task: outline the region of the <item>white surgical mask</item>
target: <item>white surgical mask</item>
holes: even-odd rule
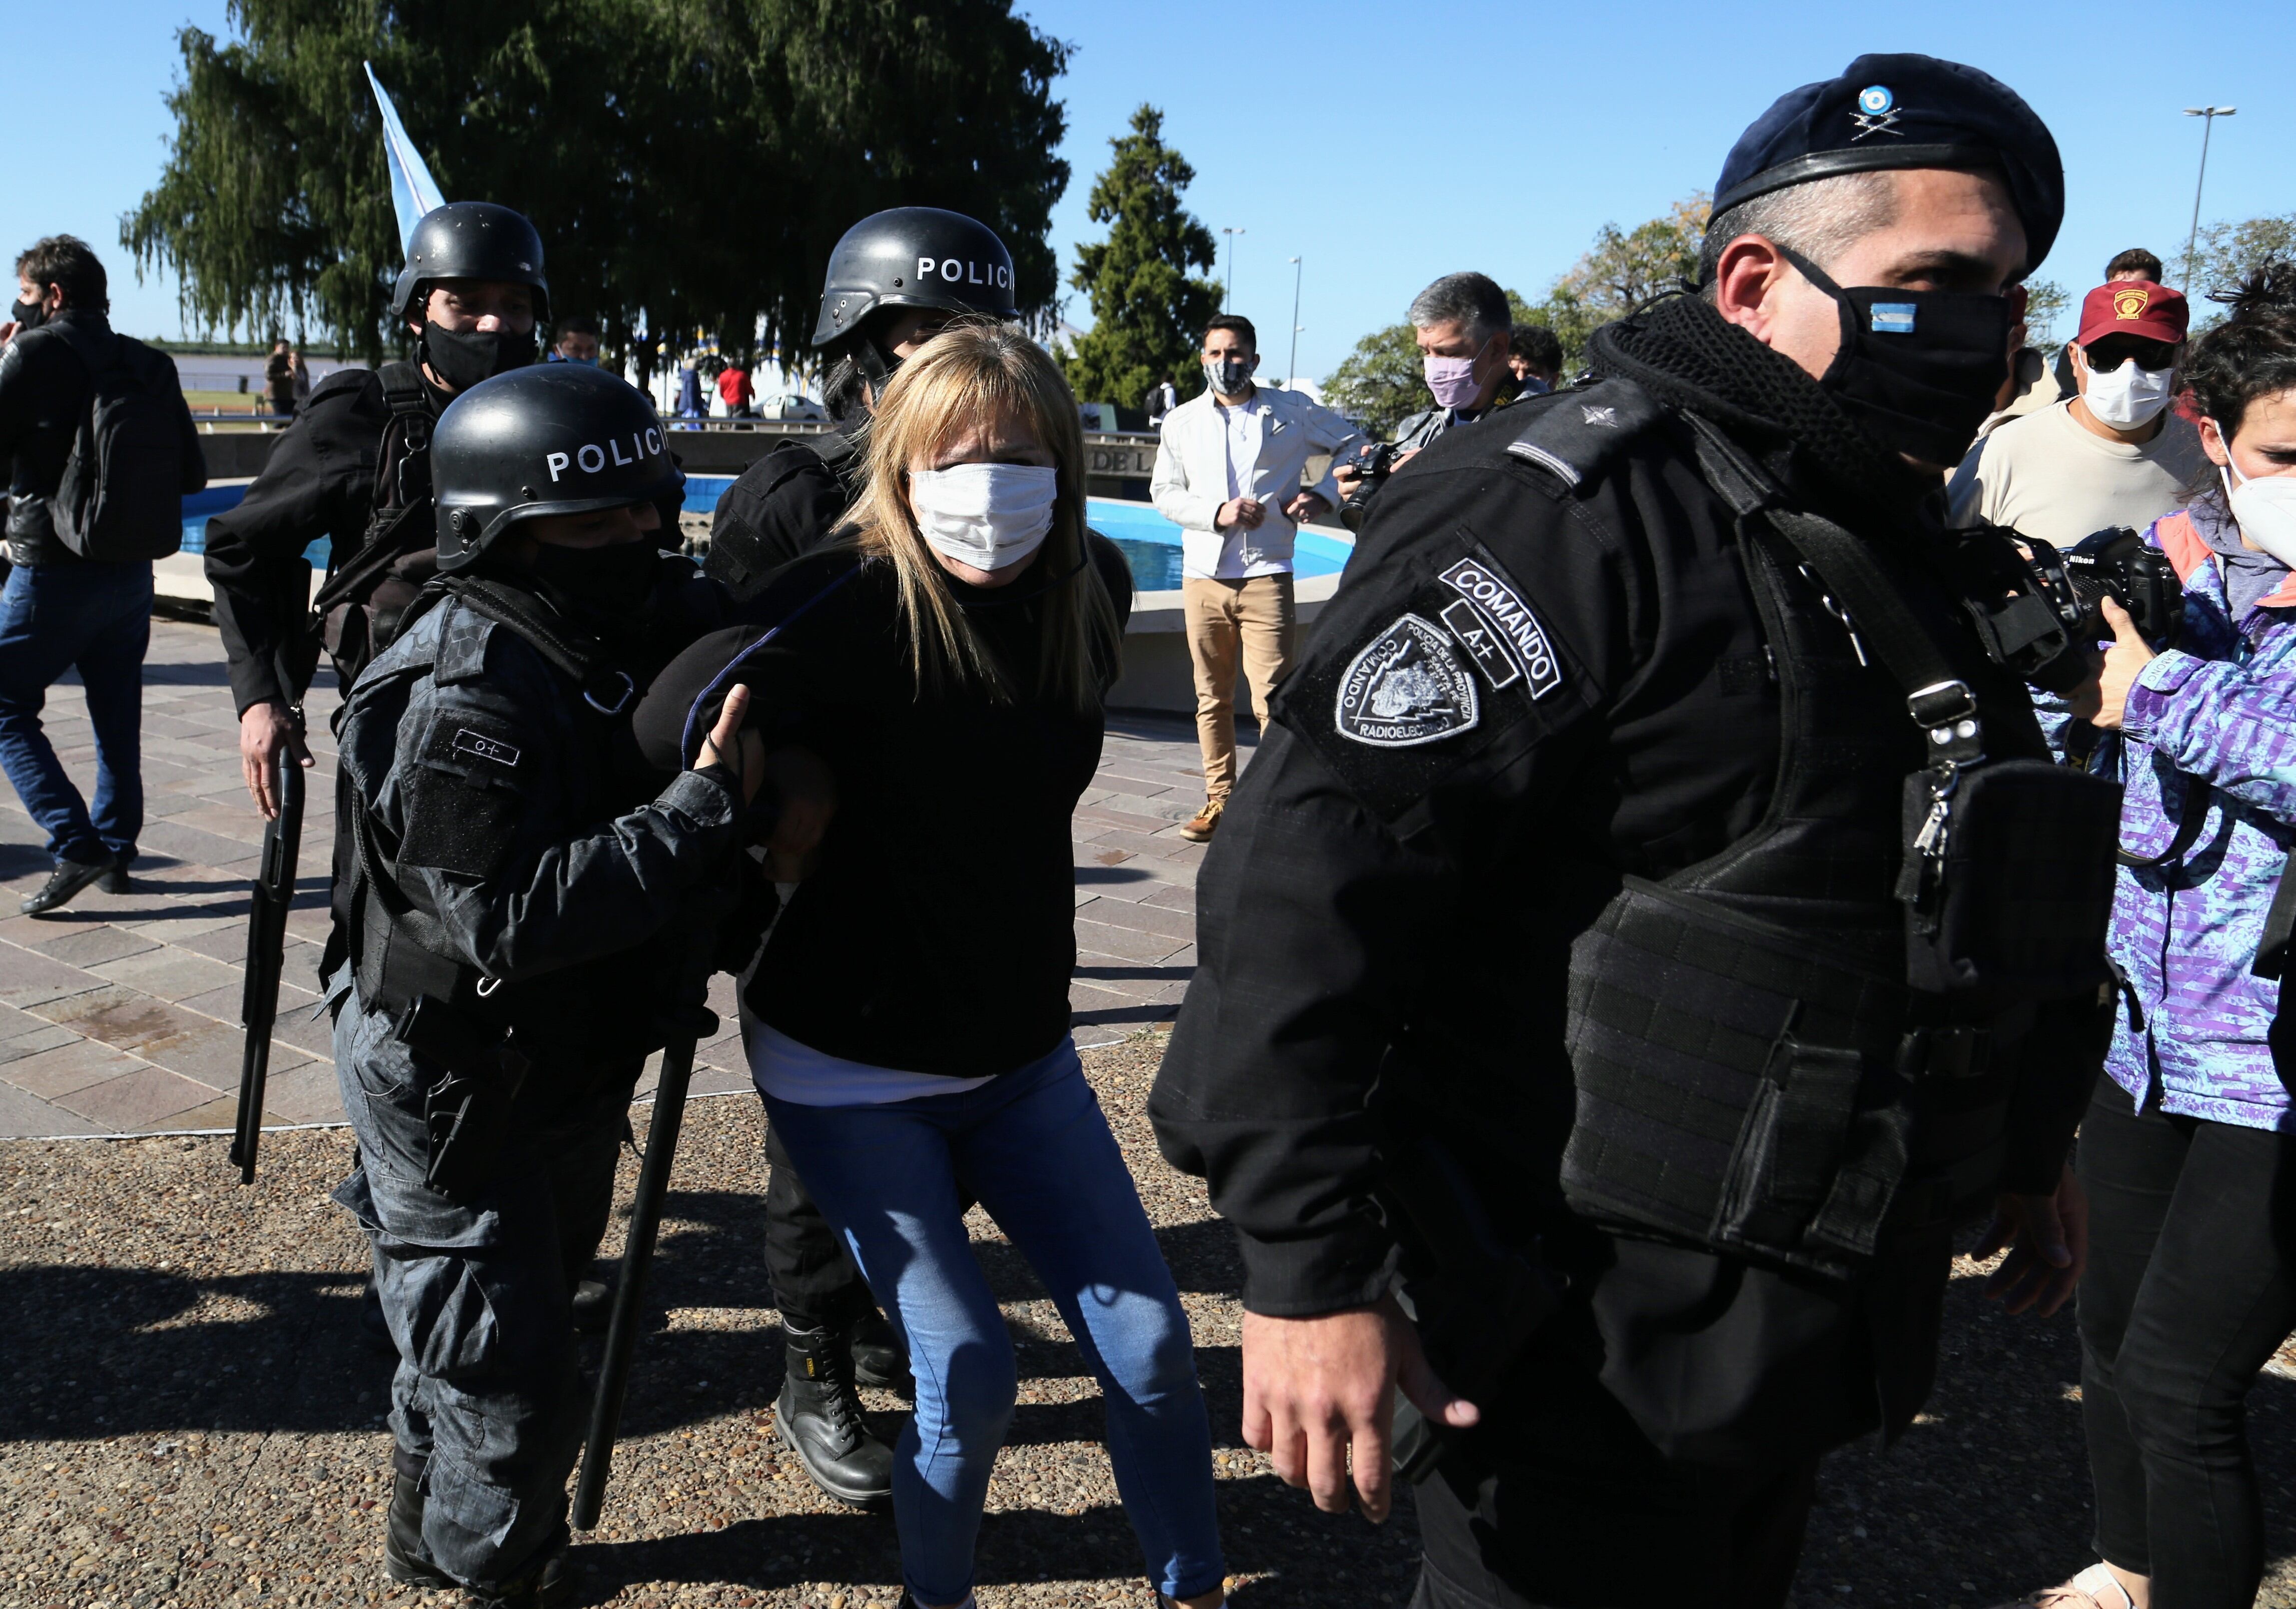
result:
[[[912,472],[909,497],[921,531],[927,543],[941,554],[982,571],[1001,570],[1027,559],[1043,544],[1051,528],[1057,500],[1056,468],[974,462],[941,470]]]
[[[2169,404],[2175,367],[2154,370],[2143,369],[2131,358],[2109,372],[2090,368],[2084,400],[2090,412],[2101,422],[2116,429],[2128,430],[2142,426],[2159,415]]]
[[[2243,535],[2258,548],[2282,563],[2296,569],[2296,476],[2284,475],[2245,478],[2231,462],[2229,441],[2219,429],[2219,438],[2225,440],[2227,462],[2221,472],[2231,512]]]

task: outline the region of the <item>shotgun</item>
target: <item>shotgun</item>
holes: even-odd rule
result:
[[[240,1169],[242,1185],[251,1185],[255,1177],[272,1036],[283,960],[286,919],[294,897],[304,811],[305,781],[297,752],[302,735],[301,710],[294,710],[296,743],[282,743],[275,759],[275,785],[279,811],[266,825],[259,864],[251,895],[242,1012],[245,1039],[231,1162]]]

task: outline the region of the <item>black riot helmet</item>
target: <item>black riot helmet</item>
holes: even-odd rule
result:
[[[848,349],[868,315],[882,308],[921,308],[983,315],[1002,320],[1017,318],[1013,270],[1009,252],[992,229],[963,214],[930,207],[906,207],[878,212],[849,228],[832,252],[812,344],[825,350]]]
[[[435,208],[417,221],[406,250],[406,263],[395,285],[395,307],[400,316],[419,322],[415,301],[428,282],[451,279],[483,280],[528,285],[537,293],[537,329],[547,319],[548,293],[542,243],[530,220],[509,208],[483,201],[457,201]]]
[[[685,480],[668,447],[659,418],[645,395],[608,371],[584,365],[553,364],[524,367],[483,381],[447,405],[431,432],[430,453],[437,513],[439,570],[450,573],[467,569],[521,519],[654,504],[673,529]]]

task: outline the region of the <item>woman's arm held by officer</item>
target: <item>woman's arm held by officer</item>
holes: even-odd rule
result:
[[[1480,1422],[1480,1408],[1451,1392],[1428,1363],[1414,1329],[1390,1297],[1377,1304],[1304,1318],[1277,1318],[1247,1311],[1243,1323],[1244,1396],[1242,1424],[1246,1444],[1268,1454],[1281,1480],[1310,1491],[1319,1509],[1337,1514],[1349,1507],[1349,1477],[1366,1518],[1384,1523],[1391,1506],[1394,1397],[1398,1389],[1431,1421],[1461,1431]]]

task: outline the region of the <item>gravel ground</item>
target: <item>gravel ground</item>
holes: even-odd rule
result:
[[[0,1605],[101,1609],[141,1605],[447,1604],[387,1586],[380,1569],[390,1365],[361,1346],[356,1316],[365,1253],[348,1219],[325,1195],[348,1164],[349,1137],[340,1130],[269,1135],[257,1188],[240,1190],[217,1137],[0,1145],[0,1337],[13,1389],[0,1400]],[[666,1322],[643,1345],[604,1524],[576,1550],[585,1604],[892,1609],[898,1568],[891,1522],[822,1499],[771,1434],[780,1350],[759,1261],[760,1120],[754,1101],[732,1096],[691,1106],[652,1293]],[[2070,1319],[2027,1324],[1984,1309],[1967,1264],[1952,1293],[1943,1380],[1925,1420],[1887,1457],[1852,1449],[1831,1463],[1796,1601],[1979,1609],[2079,1567],[2087,1525]],[[1240,1443],[1235,1259],[1197,1185],[1158,1160],[1142,1111],[1162,1038],[1151,1033],[1084,1058],[1132,1164],[1188,1306],[1213,1416],[1224,1530],[1240,1607],[1399,1605],[1408,1594],[1415,1544],[1407,1499],[1387,1528],[1317,1514]],[[978,1219],[975,1238],[1021,1344],[1021,1406],[993,1485],[979,1555],[983,1606],[1152,1605],[1108,1473],[1092,1386],[1051,1305],[991,1225]],[[2265,1466],[2278,1565],[2260,1603],[2296,1609],[2296,1572],[2286,1564],[2296,1383],[2267,1375],[2254,1396],[2251,1429]],[[900,1401],[871,1394],[889,1430]]]

